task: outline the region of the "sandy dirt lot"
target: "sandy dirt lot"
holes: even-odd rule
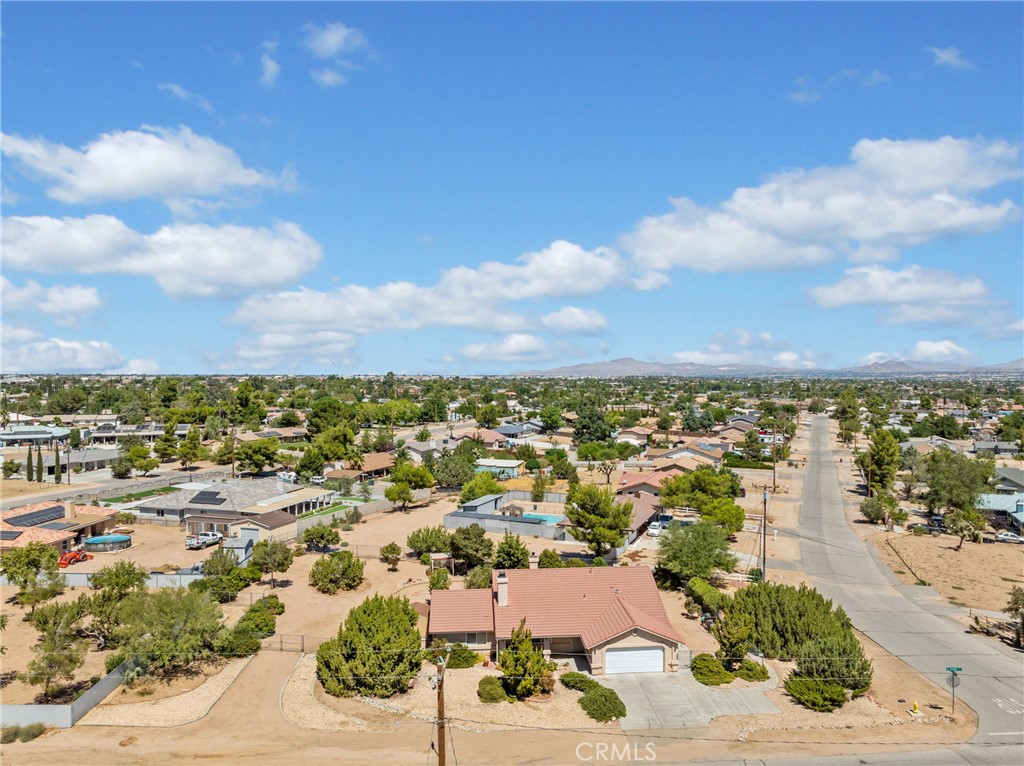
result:
[[[931,536],[927,535],[916,536],[907,532],[891,533],[882,531],[869,538],[882,557],[903,582],[914,585],[919,579],[931,585],[952,603],[982,610],[1000,611],[1006,606],[1012,586],[1024,584],[1024,546],[1008,544],[984,544],[965,542],[960,552],[955,550],[959,538],[948,535]]]
[[[188,550],[185,546],[185,532],[177,527],[167,527],[149,524],[140,523],[127,526],[131,530],[132,546],[124,551],[95,553],[93,559],[73,565],[64,571],[75,572],[92,573],[123,560],[134,562],[148,572],[160,569],[175,570],[188,567],[205,560],[218,549],[213,546],[200,550]]]
[[[51,481],[37,482],[29,482],[23,479],[0,479],[0,499],[9,500],[15,498],[24,498],[26,503],[32,502],[32,497],[46,493],[52,493],[55,489],[68,488],[69,495],[83,492],[98,485],[90,483],[83,479],[79,479],[75,474],[70,485],[66,484],[56,485]]]

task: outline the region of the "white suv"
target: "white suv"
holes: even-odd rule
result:
[[[319,486],[323,485],[326,480],[325,476],[314,476],[310,478],[310,483],[314,485]]]

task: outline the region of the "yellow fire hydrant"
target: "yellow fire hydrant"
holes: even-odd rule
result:
[[[915,715],[919,713],[919,705],[917,701],[916,700],[913,704],[913,714],[916,714]]]

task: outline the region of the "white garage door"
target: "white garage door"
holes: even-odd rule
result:
[[[605,653],[606,674],[633,673],[664,672],[664,650],[659,647],[644,647],[640,648],[608,648]]]

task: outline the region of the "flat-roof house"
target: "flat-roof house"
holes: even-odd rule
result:
[[[524,468],[525,462],[520,460],[508,459],[497,459],[481,458],[476,461],[475,468],[475,472],[488,472],[494,474],[497,479],[510,479],[517,478]]]
[[[463,642],[475,649],[500,653],[523,620],[535,643],[547,657],[585,660],[593,675],[651,672],[674,672],[678,670],[678,652],[684,640],[669,622],[650,569],[643,567],[614,567],[606,568],[525,569],[494,571],[490,590],[452,590],[432,592],[428,626],[428,640],[435,638]]]

